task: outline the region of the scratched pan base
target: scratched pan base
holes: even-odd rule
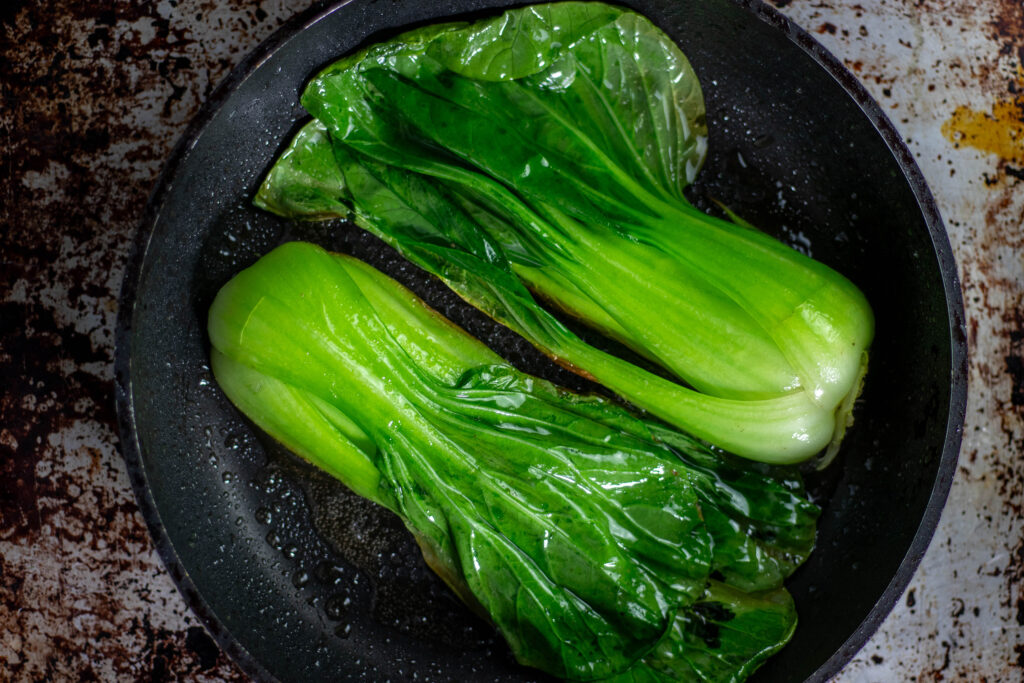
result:
[[[216,387],[209,370],[205,319],[213,295],[232,275],[286,239],[307,239],[359,257],[398,279],[524,370],[579,389],[594,388],[551,364],[370,236],[342,222],[298,225],[278,219],[249,206],[263,173],[306,116],[297,103],[302,86],[318,68],[358,46],[428,21],[486,15],[503,4],[481,0],[449,0],[437,3],[355,1],[296,18],[254,53],[222,84],[176,149],[150,202],[126,276],[118,329],[117,378],[122,445],[141,507],[167,566],[191,606],[223,648],[256,678],[289,681],[333,680],[538,681],[538,673],[518,667],[491,628],[468,613],[424,565],[414,543],[394,517],[362,501],[269,442],[237,413]],[[965,395],[965,355],[962,306],[946,234],[920,173],[882,112],[848,73],[808,35],[756,0],[640,0],[624,3],[649,17],[681,45],[703,82],[711,132],[709,158],[692,193],[698,205],[717,198],[749,220],[847,275],[867,294],[878,319],[869,377],[839,461],[808,480],[822,509],[817,551],[789,582],[801,619],[791,644],[754,676],[759,681],[823,680],[841,668],[877,627],[907,584],[935,528],[955,467]]]

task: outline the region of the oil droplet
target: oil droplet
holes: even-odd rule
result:
[[[229,471],[225,471],[222,475],[222,479],[225,484],[231,483],[234,479],[234,474]]]
[[[304,586],[309,582],[310,578],[309,573],[303,570],[299,570],[292,575],[292,583],[296,588],[300,588]]]
[[[295,559],[298,553],[298,548],[296,544],[291,544],[283,549],[285,556],[289,559]]]
[[[336,585],[341,582],[344,572],[342,567],[327,561],[322,561],[314,568],[314,575],[319,582],[323,583]]]
[[[352,629],[351,624],[338,625],[333,632],[340,638],[348,638],[350,634]]]
[[[259,523],[268,525],[271,524],[273,518],[272,511],[266,507],[262,507],[256,510],[256,518]]]
[[[276,531],[272,530],[266,535],[266,540],[273,548],[278,549],[282,548],[283,542],[279,534]]]
[[[324,610],[326,615],[329,619],[337,621],[341,619],[347,611],[351,603],[351,598],[343,594],[336,594],[327,599]]]

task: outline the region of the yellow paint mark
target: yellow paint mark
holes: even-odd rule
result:
[[[942,134],[957,147],[966,146],[997,155],[1009,163],[1024,164],[1024,97],[1018,96],[1011,100],[998,101],[992,107],[990,112],[977,111],[965,106],[958,107],[950,118],[942,126]]]

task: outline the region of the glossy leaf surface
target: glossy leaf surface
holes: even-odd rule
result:
[[[682,194],[703,162],[706,134],[703,100],[694,72],[675,44],[647,20],[632,12],[597,3],[570,2],[521,8],[475,24],[451,24],[421,28],[338,61],[312,80],[301,101],[317,120],[305,128],[270,172],[256,203],[284,215],[310,217],[348,215],[446,282],[462,296],[560,361],[594,378],[664,420],[732,452],[768,462],[796,462],[812,456],[841,437],[862,378],[873,327],[872,312],[857,289],[838,274],[744,224],[715,219],[694,209]],[[586,345],[538,304],[534,294],[667,369],[678,381],[666,380]]]
[[[622,674],[684,634],[678,621],[706,599],[713,571],[740,589],[775,587],[811,550],[816,509],[805,500],[795,475],[740,466],[690,437],[636,417],[606,399],[575,395],[515,370],[395,282],[361,262],[301,242],[282,245],[226,284],[211,306],[209,325],[214,376],[234,403],[269,434],[365,496],[396,511],[414,533],[430,563],[464,601],[492,619],[521,662],[567,678],[593,680]],[[779,647],[783,640],[766,632],[755,637],[761,648]],[[772,540],[766,530],[791,529]]]

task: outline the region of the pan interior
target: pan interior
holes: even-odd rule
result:
[[[136,280],[125,286],[130,322],[118,352],[130,354],[129,440],[139,447],[128,463],[143,474],[158,518],[149,520],[165,542],[165,561],[194,587],[193,606],[254,670],[285,680],[536,680],[541,677],[516,665],[494,630],[471,615],[425,566],[413,541],[393,515],[362,501],[266,439],[234,410],[217,388],[209,371],[205,313],[216,291],[227,279],[284,240],[306,239],[359,257],[408,285],[435,307],[527,371],[582,390],[589,385],[552,365],[517,337],[495,325],[374,238],[345,223],[294,224],[256,210],[249,204],[263,173],[306,115],[296,103],[303,84],[317,68],[360,45],[431,19],[491,12],[500,3],[448,0],[438,3],[353,3],[342,5],[281,42],[226,95],[163,182]],[[845,274],[865,292],[878,318],[869,377],[839,462],[808,481],[823,510],[816,553],[789,583],[799,608],[800,624],[791,644],[757,673],[756,681],[792,680],[827,673],[845,642],[850,657],[871,631],[852,637],[892,582],[916,538],[942,467],[955,359],[943,277],[929,225],[913,187],[873,123],[835,78],[775,24],[729,0],[638,0],[627,2],[676,39],[696,69],[705,91],[711,133],[709,158],[691,195],[698,205],[721,201],[750,221]]]

